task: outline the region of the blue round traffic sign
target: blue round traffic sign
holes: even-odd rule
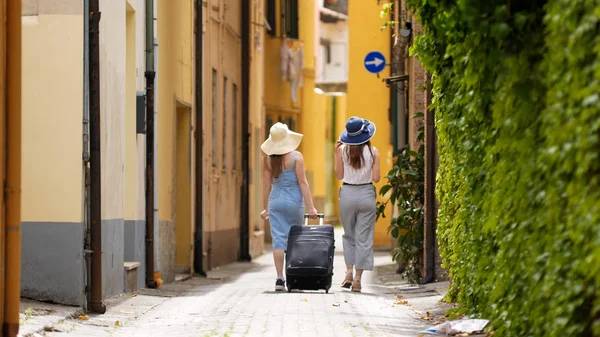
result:
[[[386,62],[384,55],[381,53],[376,51],[372,51],[366,55],[364,61],[364,65],[367,71],[371,72],[376,74],[381,72],[385,68]]]

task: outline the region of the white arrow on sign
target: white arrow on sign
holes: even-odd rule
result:
[[[375,57],[374,60],[365,62],[366,65],[376,65],[374,66],[379,67],[385,61],[379,58]]]

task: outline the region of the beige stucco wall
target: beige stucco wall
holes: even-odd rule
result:
[[[102,157],[102,219],[124,219],[124,184],[125,146],[125,139],[126,83],[126,22],[125,18],[126,10],[126,0],[100,0],[100,9],[102,16],[100,23],[101,36],[100,41],[100,60],[101,74],[100,79],[101,103],[101,121],[102,135],[101,139]]]
[[[88,18],[83,13],[82,2],[75,0],[26,0],[23,9],[23,110],[23,202],[24,244],[22,266],[24,271],[22,280],[24,296],[31,296],[71,304],[81,303],[83,291],[83,262],[81,253],[84,232],[83,221],[83,102],[84,20]],[[102,199],[103,294],[108,298],[123,291],[123,230],[125,181],[126,73],[125,24],[126,0],[102,0],[100,4],[100,84]],[[39,243],[46,239],[50,242],[61,241],[61,247],[53,247],[50,255]],[[49,287],[38,280],[44,277],[51,279],[58,277],[68,281]]]
[[[128,3],[135,9],[136,15],[136,78],[136,90],[139,92],[145,92],[145,79],[144,75],[146,55],[145,50],[145,29],[146,19],[145,12],[146,8],[145,3],[146,0],[128,0]]]
[[[204,152],[203,165],[205,183],[203,205],[204,212],[203,216],[204,234],[203,250],[207,253],[205,265],[208,268],[237,259],[239,247],[240,200],[241,170],[241,133],[242,99],[241,62],[241,3],[221,0],[211,0],[203,8],[203,126]],[[234,83],[237,88],[236,103],[236,113],[237,155],[235,159],[237,166],[234,170],[233,113],[234,100],[233,87]],[[227,104],[224,108],[224,77],[227,77]],[[213,69],[216,70],[216,87],[213,91]],[[216,129],[213,128],[213,116],[216,116]],[[213,92],[216,92],[216,102],[213,104]],[[227,130],[223,131],[223,121],[225,121]],[[213,144],[218,148],[213,151]]]
[[[22,136],[22,222],[81,222],[83,205],[82,139],[83,97],[83,22],[80,5],[78,15],[72,15],[73,8],[65,8],[66,14],[44,14],[48,12],[55,12],[53,7],[46,8],[30,1],[24,1],[24,13],[37,15],[23,17],[22,44],[23,117]]]
[[[125,220],[134,220],[138,219],[137,208],[137,163],[136,106],[136,14],[135,9],[131,4],[127,3],[126,24],[126,108],[125,143],[126,147],[125,154],[125,196],[124,200],[125,216]]]
[[[207,60],[204,65],[205,90],[203,91],[204,97],[205,142],[206,146],[205,150],[208,160],[205,164],[208,179],[207,202],[208,216],[205,220],[208,226],[204,228],[210,231],[232,229],[239,226],[239,202],[241,167],[240,137],[238,137],[238,163],[236,172],[232,172],[231,167],[233,162],[231,137],[223,137],[222,126],[225,119],[231,123],[233,94],[232,85],[237,84],[237,132],[240,133],[241,123],[241,45],[240,16],[241,5],[237,4],[228,6],[226,10],[222,2],[216,1],[214,7],[204,7],[207,12],[205,19],[205,45],[204,54]],[[212,73],[214,68],[217,72],[216,100],[217,120],[217,131],[213,132],[213,106]],[[228,118],[224,118],[224,77],[227,77],[228,98],[227,109]],[[216,167],[212,167],[214,141],[217,145],[216,160]],[[226,162],[227,168],[223,170],[223,151],[225,147],[227,152]],[[228,130],[232,132],[232,123],[228,125]]]
[[[126,123],[125,138],[126,142],[125,161],[125,195],[124,204],[126,220],[141,220],[145,218],[145,152],[145,134],[137,134],[137,109],[136,99],[137,93],[145,93],[145,79],[144,75],[145,65],[145,0],[127,0],[126,63]]]
[[[145,62],[146,58],[145,45],[145,0],[129,0],[129,4],[135,9],[136,23],[135,39],[136,41],[136,55],[135,84],[137,93],[145,93]],[[136,215],[136,219],[145,219],[145,177],[146,149],[145,134],[136,134],[136,168],[137,172],[136,179],[136,191],[137,198]]]

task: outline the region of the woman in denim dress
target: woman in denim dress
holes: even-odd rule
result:
[[[262,151],[267,155],[264,159],[262,172],[263,176],[263,201],[264,209],[261,214],[262,218],[270,221],[274,262],[277,274],[275,291],[281,291],[285,290],[285,279],[283,275],[284,253],[287,247],[288,234],[292,225],[302,224],[305,211],[305,204],[311,218],[317,218],[317,213],[310,192],[310,188],[305,175],[303,155],[296,150],[302,139],[303,135],[290,131],[286,124],[276,123],[270,128],[270,136],[261,146]]]

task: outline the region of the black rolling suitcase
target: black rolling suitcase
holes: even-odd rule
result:
[[[334,255],[334,228],[330,225],[323,225],[324,214],[319,214],[319,225],[308,225],[308,214],[305,214],[305,225],[293,225],[289,231],[286,255],[286,280],[288,292],[290,292],[294,289],[299,290],[319,290],[323,289],[328,293],[332,283]]]

